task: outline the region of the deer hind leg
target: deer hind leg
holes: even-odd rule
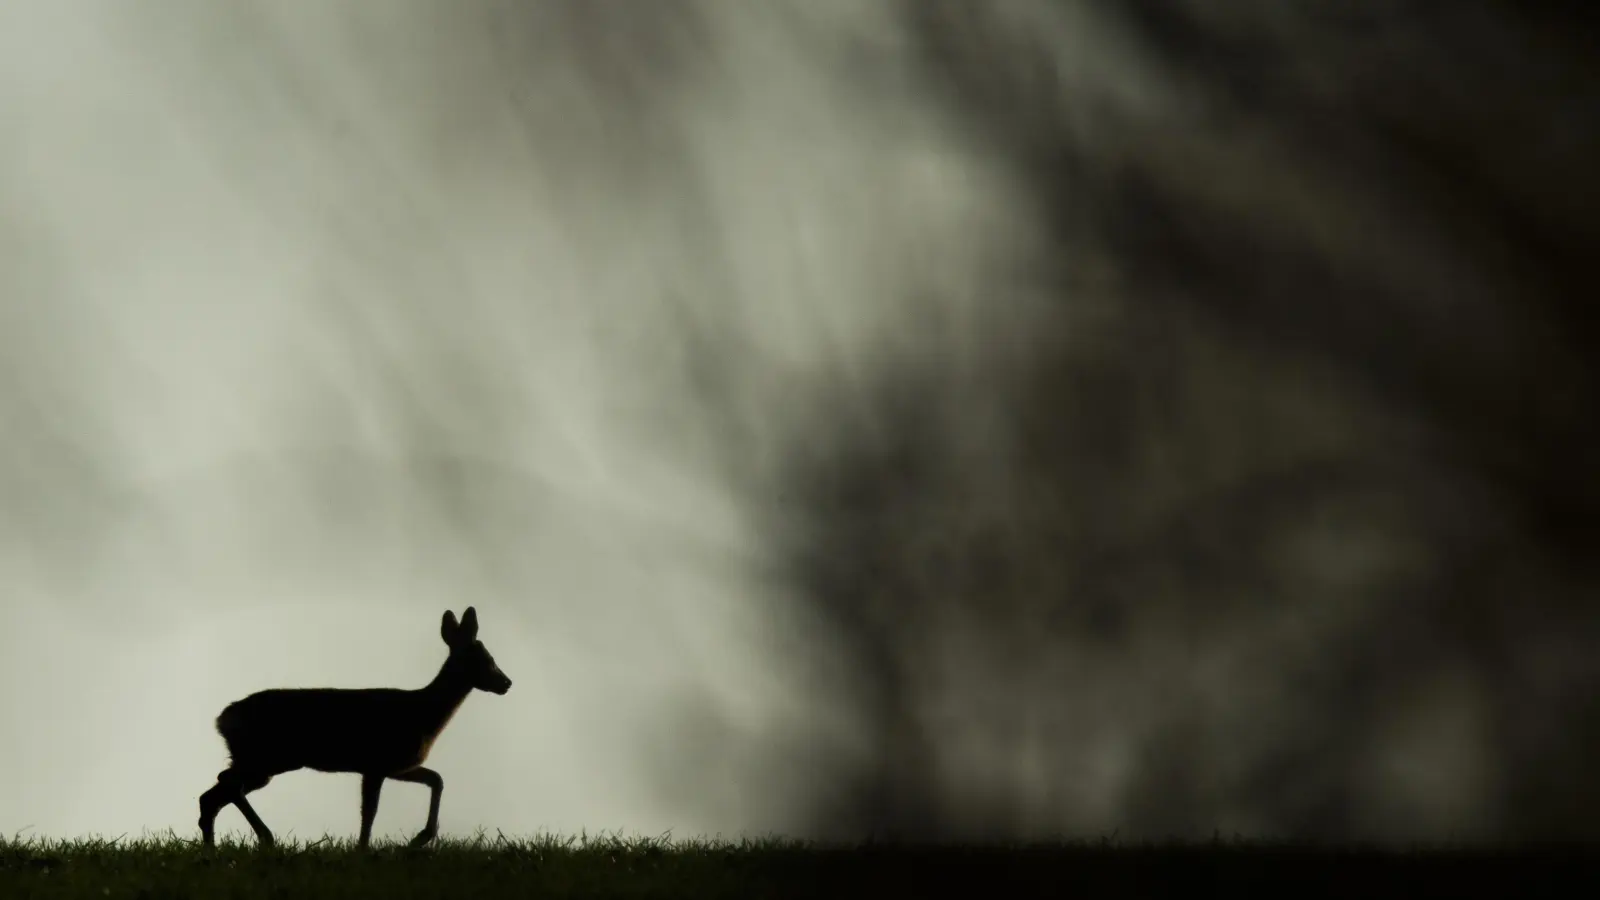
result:
[[[271,780],[271,775],[235,767],[219,773],[216,784],[200,796],[200,815],[199,824],[205,846],[214,846],[214,821],[221,809],[230,804],[236,805],[254,831],[261,845],[270,847],[275,843],[270,831],[246,799],[246,794],[264,787]]]

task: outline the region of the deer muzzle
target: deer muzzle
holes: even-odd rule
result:
[[[488,690],[497,695],[503,695],[507,693],[512,685],[512,680],[497,668],[494,672]]]

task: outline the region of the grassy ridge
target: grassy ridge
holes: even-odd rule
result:
[[[1592,847],[1382,849],[1233,842],[1119,845],[1110,842],[1042,845],[934,847],[886,844],[839,847],[780,840],[728,842],[627,839],[619,837],[517,840],[482,838],[441,842],[430,848],[379,847],[366,852],[332,839],[259,851],[253,845],[224,843],[210,853],[178,838],[125,841],[0,839],[0,898],[290,898],[551,897],[596,896],[728,898],[871,896],[970,896],[1143,897],[1267,888],[1330,896],[1527,896],[1540,889],[1560,890],[1563,895],[1600,896],[1600,857]]]

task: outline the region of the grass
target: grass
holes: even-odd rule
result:
[[[519,839],[483,836],[441,842],[420,850],[384,845],[365,852],[344,841],[285,842],[270,850],[224,841],[211,852],[175,836],[127,840],[0,838],[0,898],[308,898],[693,897],[697,898],[1011,896],[1103,897],[1198,896],[1263,888],[1329,896],[1529,896],[1543,888],[1581,896],[1600,896],[1600,854],[1593,848],[1569,846],[1383,849],[1229,841],[1124,845],[1107,841],[1040,845],[922,846],[885,843],[842,847],[783,840],[685,841],[615,836]]]

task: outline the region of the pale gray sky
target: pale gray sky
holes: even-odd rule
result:
[[[1385,837],[1501,835],[1580,828],[1563,798],[1596,796],[1591,734],[1570,727],[1600,679],[1582,540],[1561,529],[1600,505],[1575,448],[1591,446],[1589,366],[1554,235],[1576,240],[1593,129],[1517,79],[1591,85],[1559,29],[1466,3],[1408,17],[1363,4],[707,0],[394,0],[379,2],[15,0],[0,5],[0,765],[0,831],[63,835],[195,829],[196,799],[226,760],[211,721],[228,701],[274,686],[421,686],[443,660],[439,614],[473,605],[513,691],[472,698],[436,747],[444,831],[820,832],[903,825],[941,835],[1243,833]],[[251,798],[281,836],[356,832],[357,780],[302,771]],[[425,816],[425,790],[388,788],[376,831],[409,835]]]
[[[195,798],[225,761],[211,720],[227,701],[270,685],[421,685],[442,660],[438,614],[473,604],[515,691],[471,700],[432,758],[445,777],[444,828],[730,831],[784,827],[790,796],[767,772],[766,744],[788,728],[850,735],[844,711],[820,708],[788,668],[804,619],[779,617],[788,601],[763,574],[763,511],[750,500],[768,457],[781,452],[820,367],[860,365],[886,343],[908,289],[968,278],[1008,222],[1003,178],[917,106],[834,74],[827,61],[850,41],[894,40],[868,8],[837,4],[693,5],[631,36],[576,4],[290,3],[27,1],[0,10],[0,199],[6,435],[0,464],[6,726],[0,828],[62,834],[194,828]],[[691,800],[664,801],[640,758],[671,753],[657,734],[675,714],[707,705],[741,737],[693,764],[716,776]],[[355,781],[303,772],[282,777],[254,802],[280,833],[341,833],[356,822]],[[689,385],[682,315],[711,320],[747,359],[722,408],[706,409]],[[426,792],[390,789],[378,830],[414,831]],[[737,417],[744,446],[717,447],[726,417]]]

